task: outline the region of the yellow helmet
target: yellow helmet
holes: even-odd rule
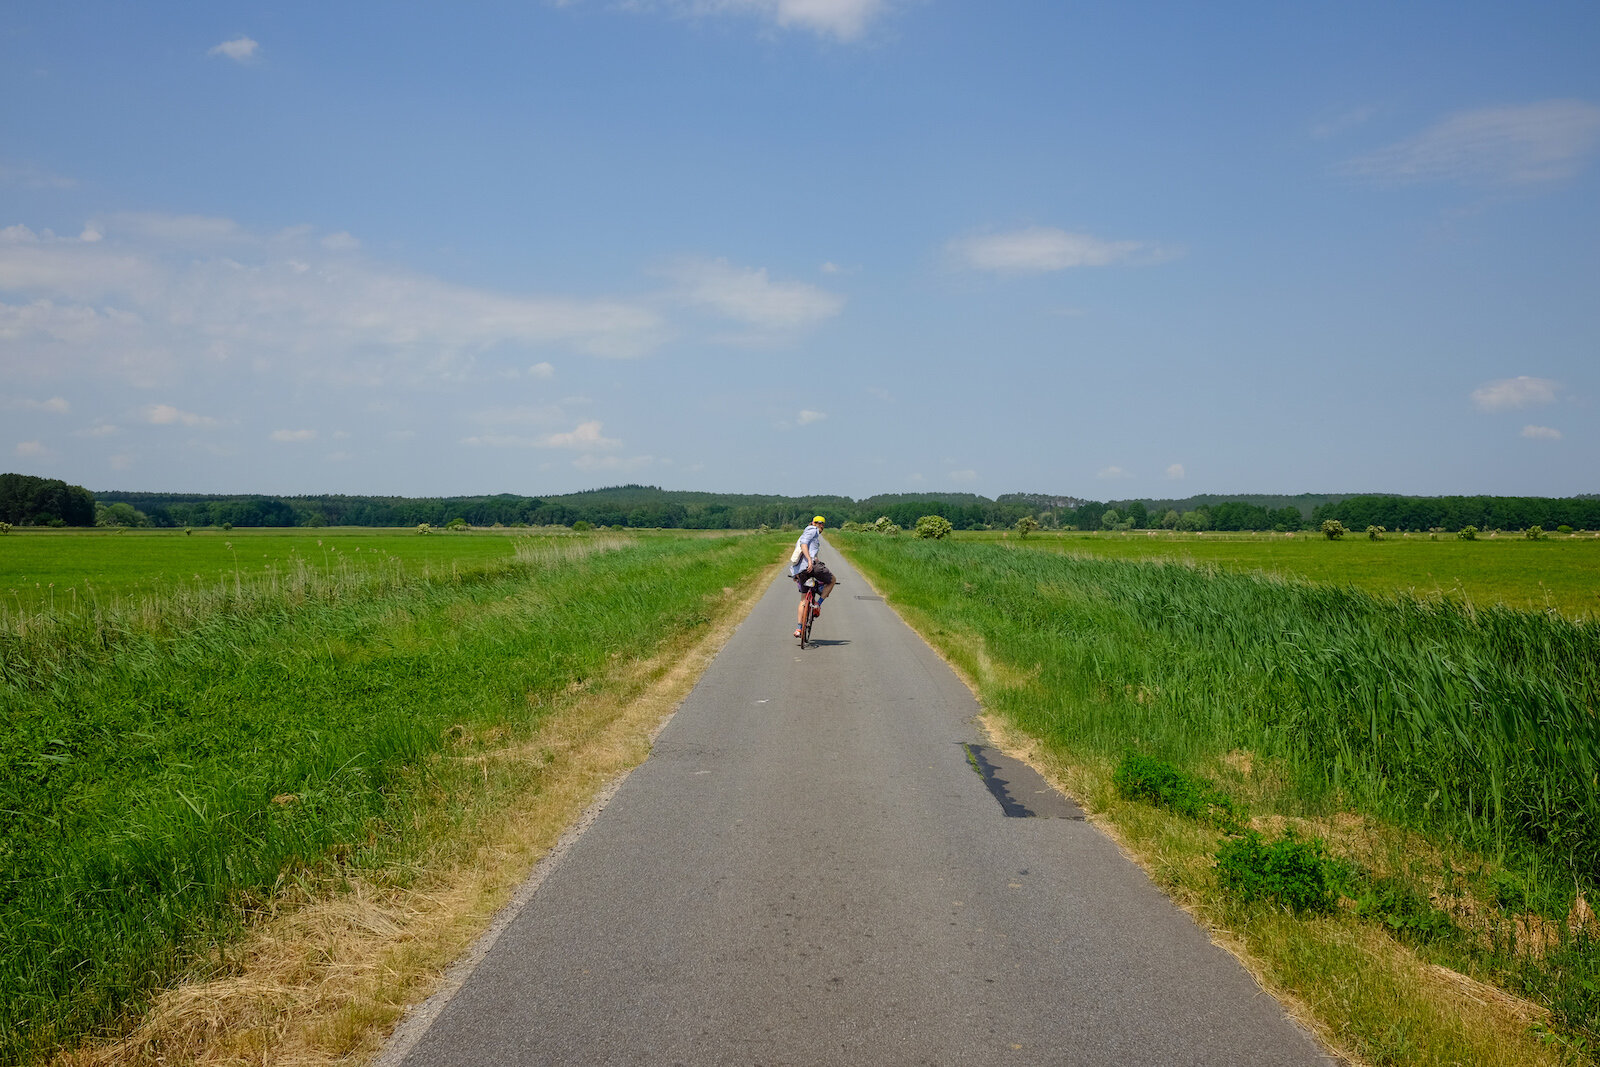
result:
[[[815,524],[821,524],[825,523],[825,519],[823,515],[818,515],[813,518],[812,522]]]

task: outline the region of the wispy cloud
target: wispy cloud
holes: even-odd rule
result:
[[[190,216],[130,215],[102,219],[101,240],[59,237],[16,225],[0,231],[0,337],[35,377],[107,377],[149,386],[180,380],[185,367],[202,361],[268,365],[301,380],[416,386],[458,374],[490,351],[558,347],[604,357],[634,357],[652,350],[666,333],[661,314],[641,301],[496,292],[442,281],[369,258],[340,241],[332,251],[306,227],[262,235],[228,220]]]
[[[844,306],[844,297],[808,283],[796,281],[776,281],[770,278],[766,269],[740,267],[719,259],[682,259],[668,265],[660,273],[672,283],[674,298],[688,305],[706,309],[722,317],[755,329],[760,337],[771,337],[806,328],[838,314]]]
[[[873,23],[891,8],[890,0],[629,0],[620,7],[637,12],[662,12],[683,17],[739,16],[753,18],[770,27],[802,30],[847,42],[861,39]]]
[[[1491,412],[1523,408],[1532,405],[1553,403],[1562,387],[1561,383],[1548,379],[1524,376],[1493,381],[1480,386],[1471,393],[1471,402],[1481,410]]]
[[[1557,429],[1549,427],[1534,425],[1525,425],[1520,433],[1524,438],[1547,440],[1562,440],[1562,433]]]
[[[1103,480],[1113,480],[1122,479],[1128,477],[1128,472],[1119,466],[1112,465],[1103,468],[1097,472],[1096,477]]]
[[[208,51],[207,55],[222,56],[240,63],[245,63],[255,59],[259,46],[258,42],[246,36],[242,36],[219,43]]]
[[[1184,464],[1179,463],[1175,463],[1168,466],[1165,471],[1166,477],[1171,480],[1183,480],[1186,475]]]
[[[19,442],[14,449],[14,454],[20,458],[42,458],[51,454],[51,450],[41,442],[37,440]]]
[[[540,440],[540,447],[572,449],[583,451],[612,450],[620,448],[623,444],[620,440],[603,436],[601,421],[588,421],[579,424],[573,431],[549,434]]]
[[[1489,108],[1455,114],[1411,137],[1374,152],[1346,161],[1339,170],[1355,177],[1396,184],[1454,181],[1497,186],[1531,186],[1561,181],[1576,175],[1600,142],[1600,106],[1581,100],[1553,100],[1526,105]]]
[[[800,410],[797,418],[799,425],[804,426],[816,422],[826,420],[828,416],[826,413],[808,409]]]
[[[950,471],[948,475],[952,482],[959,483],[968,483],[976,481],[978,477],[977,471],[970,469],[959,469]]]
[[[1175,252],[1147,242],[1133,241],[1115,241],[1049,227],[1032,227],[1008,232],[973,235],[948,242],[947,251],[959,265],[972,269],[1002,273],[1044,273],[1073,268],[1145,263],[1171,258]]]
[[[152,404],[142,409],[145,421],[153,425],[180,425],[190,427],[216,427],[220,422],[215,418],[181,410],[170,404]]]
[[[315,441],[318,436],[318,431],[314,429],[300,429],[296,430],[280,429],[272,431],[270,438],[273,442],[284,443],[305,443]]]
[[[10,186],[32,189],[71,189],[78,185],[76,179],[52,173],[30,164],[12,164],[0,163],[0,185]]]

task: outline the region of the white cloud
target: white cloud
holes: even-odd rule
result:
[[[844,305],[843,297],[805,282],[781,282],[770,280],[766,268],[746,268],[734,266],[725,259],[683,259],[660,272],[672,282],[676,299],[691,306],[707,308],[719,316],[753,327],[767,335],[801,329],[837,315]]]
[[[45,400],[40,400],[29,398],[23,398],[5,403],[3,406],[7,406],[52,414],[67,414],[70,410],[70,403],[59,395]]]
[[[607,450],[621,448],[622,441],[602,436],[602,423],[596,420],[580,423],[572,432],[547,434],[540,442],[541,447],[574,449],[582,451]]]
[[[186,412],[167,404],[153,404],[145,407],[142,411],[147,422],[153,425],[180,425],[192,427],[213,427],[218,425],[218,420],[212,417]]]
[[[1481,385],[1471,393],[1471,401],[1481,410],[1492,412],[1554,402],[1562,385],[1554,380],[1525,376],[1515,378],[1498,380]]]
[[[1185,469],[1183,465],[1175,462],[1167,467],[1165,473],[1167,478],[1173,480],[1181,480],[1185,478]]]
[[[1559,430],[1553,428],[1535,425],[1525,425],[1520,433],[1524,438],[1549,440],[1561,440],[1563,435]]]
[[[314,429],[302,429],[296,430],[280,429],[272,431],[270,438],[273,442],[286,443],[300,443],[314,441],[318,436],[318,431]]]
[[[528,368],[528,374],[532,377],[542,379],[548,379],[553,377],[555,372],[553,365],[548,362],[540,362],[533,365]]]
[[[1369,154],[1348,161],[1339,169],[1352,176],[1393,183],[1456,181],[1502,186],[1527,186],[1561,181],[1576,174],[1600,141],[1600,106],[1581,100],[1551,100],[1528,105],[1488,108],[1455,114],[1412,137]]]
[[[341,231],[324,237],[320,242],[323,248],[333,252],[352,252],[361,248],[361,242],[349,233]]]
[[[807,409],[799,411],[798,418],[799,425],[804,426],[816,422],[826,420],[828,417],[826,413]]]
[[[16,354],[15,367],[42,380],[108,378],[149,387],[181,381],[185,367],[199,361],[232,360],[240,367],[269,367],[281,377],[354,383],[418,386],[469,373],[480,355],[494,349],[559,346],[600,356],[631,357],[650,351],[667,332],[659,314],[640,301],[499,293],[445,282],[346,251],[329,252],[306,227],[258,235],[228,220],[191,216],[123,215],[106,219],[102,241],[62,238],[15,225],[0,231],[0,341]]]
[[[240,63],[244,63],[254,59],[259,46],[257,41],[245,36],[241,36],[221,43],[208,50],[208,55],[221,55]]]
[[[1127,263],[1147,263],[1169,258],[1175,253],[1145,242],[1129,241],[1109,241],[1086,234],[1069,232],[1049,227],[1033,227],[1009,232],[975,235],[950,241],[946,249],[960,265],[973,269],[1006,273],[1040,273],[1079,267],[1093,267]]]
[[[976,470],[966,469],[949,471],[949,477],[953,482],[960,483],[969,483],[977,480],[978,476]]]
[[[38,440],[18,442],[14,450],[15,455],[22,458],[41,458],[51,454],[51,450]]]
[[[1122,467],[1113,465],[1103,468],[1097,472],[1096,477],[1105,480],[1111,480],[1120,479],[1128,477],[1128,474]]]
[[[781,29],[800,29],[847,42],[862,38],[871,23],[891,7],[889,0],[630,0],[622,5],[624,9],[645,12],[658,10],[687,17],[747,16]]]
[[[76,436],[95,438],[113,435],[120,431],[116,425],[100,423],[76,432]]]

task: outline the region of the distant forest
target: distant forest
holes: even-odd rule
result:
[[[836,528],[848,523],[872,523],[882,516],[907,529],[922,515],[939,514],[959,529],[1007,529],[1028,515],[1046,529],[1154,529],[1243,531],[1312,529],[1330,517],[1355,530],[1375,525],[1395,530],[1523,529],[1533,525],[1600,530],[1600,495],[1559,498],[1470,496],[1422,497],[1379,494],[1200,495],[1187,498],[1098,501],[1058,495],[1015,493],[992,499],[965,493],[887,494],[857,500],[840,496],[795,497],[672,491],[653,486],[627,485],[545,497],[514,495],[418,498],[330,495],[280,496],[111,492],[92,493],[64,482],[18,474],[0,475],[0,521],[19,526],[221,527],[446,526],[458,519],[474,527],[565,526],[707,529],[793,528],[820,512]]]

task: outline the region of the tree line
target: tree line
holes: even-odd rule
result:
[[[794,497],[676,491],[634,484],[542,497],[509,494],[445,497],[406,497],[335,495],[183,494],[90,491],[57,480],[8,473],[0,476],[0,520],[15,526],[286,527],[352,526],[385,527],[446,526],[457,520],[479,527],[572,526],[696,529],[795,528],[821,512],[836,529],[847,522],[870,524],[882,517],[907,530],[925,515],[938,515],[958,530],[1007,529],[1026,517],[1048,530],[1299,531],[1336,518],[1353,530],[1380,525],[1390,530],[1523,529],[1533,525],[1600,530],[1600,497],[1417,497],[1393,495],[1198,496],[1180,500],[1095,501],[1071,497],[1016,493],[992,499],[969,493],[883,494],[858,500],[841,496]]]

